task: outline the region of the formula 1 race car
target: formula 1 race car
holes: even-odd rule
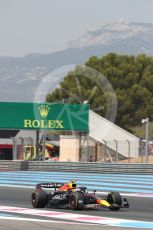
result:
[[[105,207],[111,210],[118,210],[121,208],[128,208],[129,204],[126,198],[122,198],[120,194],[117,192],[112,192],[108,193],[104,198],[100,197],[97,195],[95,189],[93,193],[88,192],[86,187],[77,187],[76,185],[76,181],[71,181],[71,182],[67,184],[61,183],[40,183],[36,185],[36,189],[32,192],[31,198],[32,206],[35,208],[46,208],[44,207],[53,208],[67,208],[75,210],[80,210],[92,208],[98,208]]]

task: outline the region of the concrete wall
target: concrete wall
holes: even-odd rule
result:
[[[79,145],[80,147],[79,141],[79,137],[75,136],[65,135],[61,135],[60,138],[60,159],[58,160],[63,161],[69,161],[78,162],[79,160]]]

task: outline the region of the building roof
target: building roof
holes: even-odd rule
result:
[[[15,137],[19,131],[20,130],[4,130],[0,129],[0,138],[8,138]]]

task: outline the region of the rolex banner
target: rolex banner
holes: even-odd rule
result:
[[[4,102],[0,102],[0,129],[36,129],[59,130],[65,130],[84,131],[88,131],[88,120],[89,108],[88,104],[62,104],[40,103],[32,103]]]

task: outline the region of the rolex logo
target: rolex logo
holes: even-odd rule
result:
[[[41,117],[47,117],[48,113],[50,109],[48,105],[41,105],[39,108]]]

